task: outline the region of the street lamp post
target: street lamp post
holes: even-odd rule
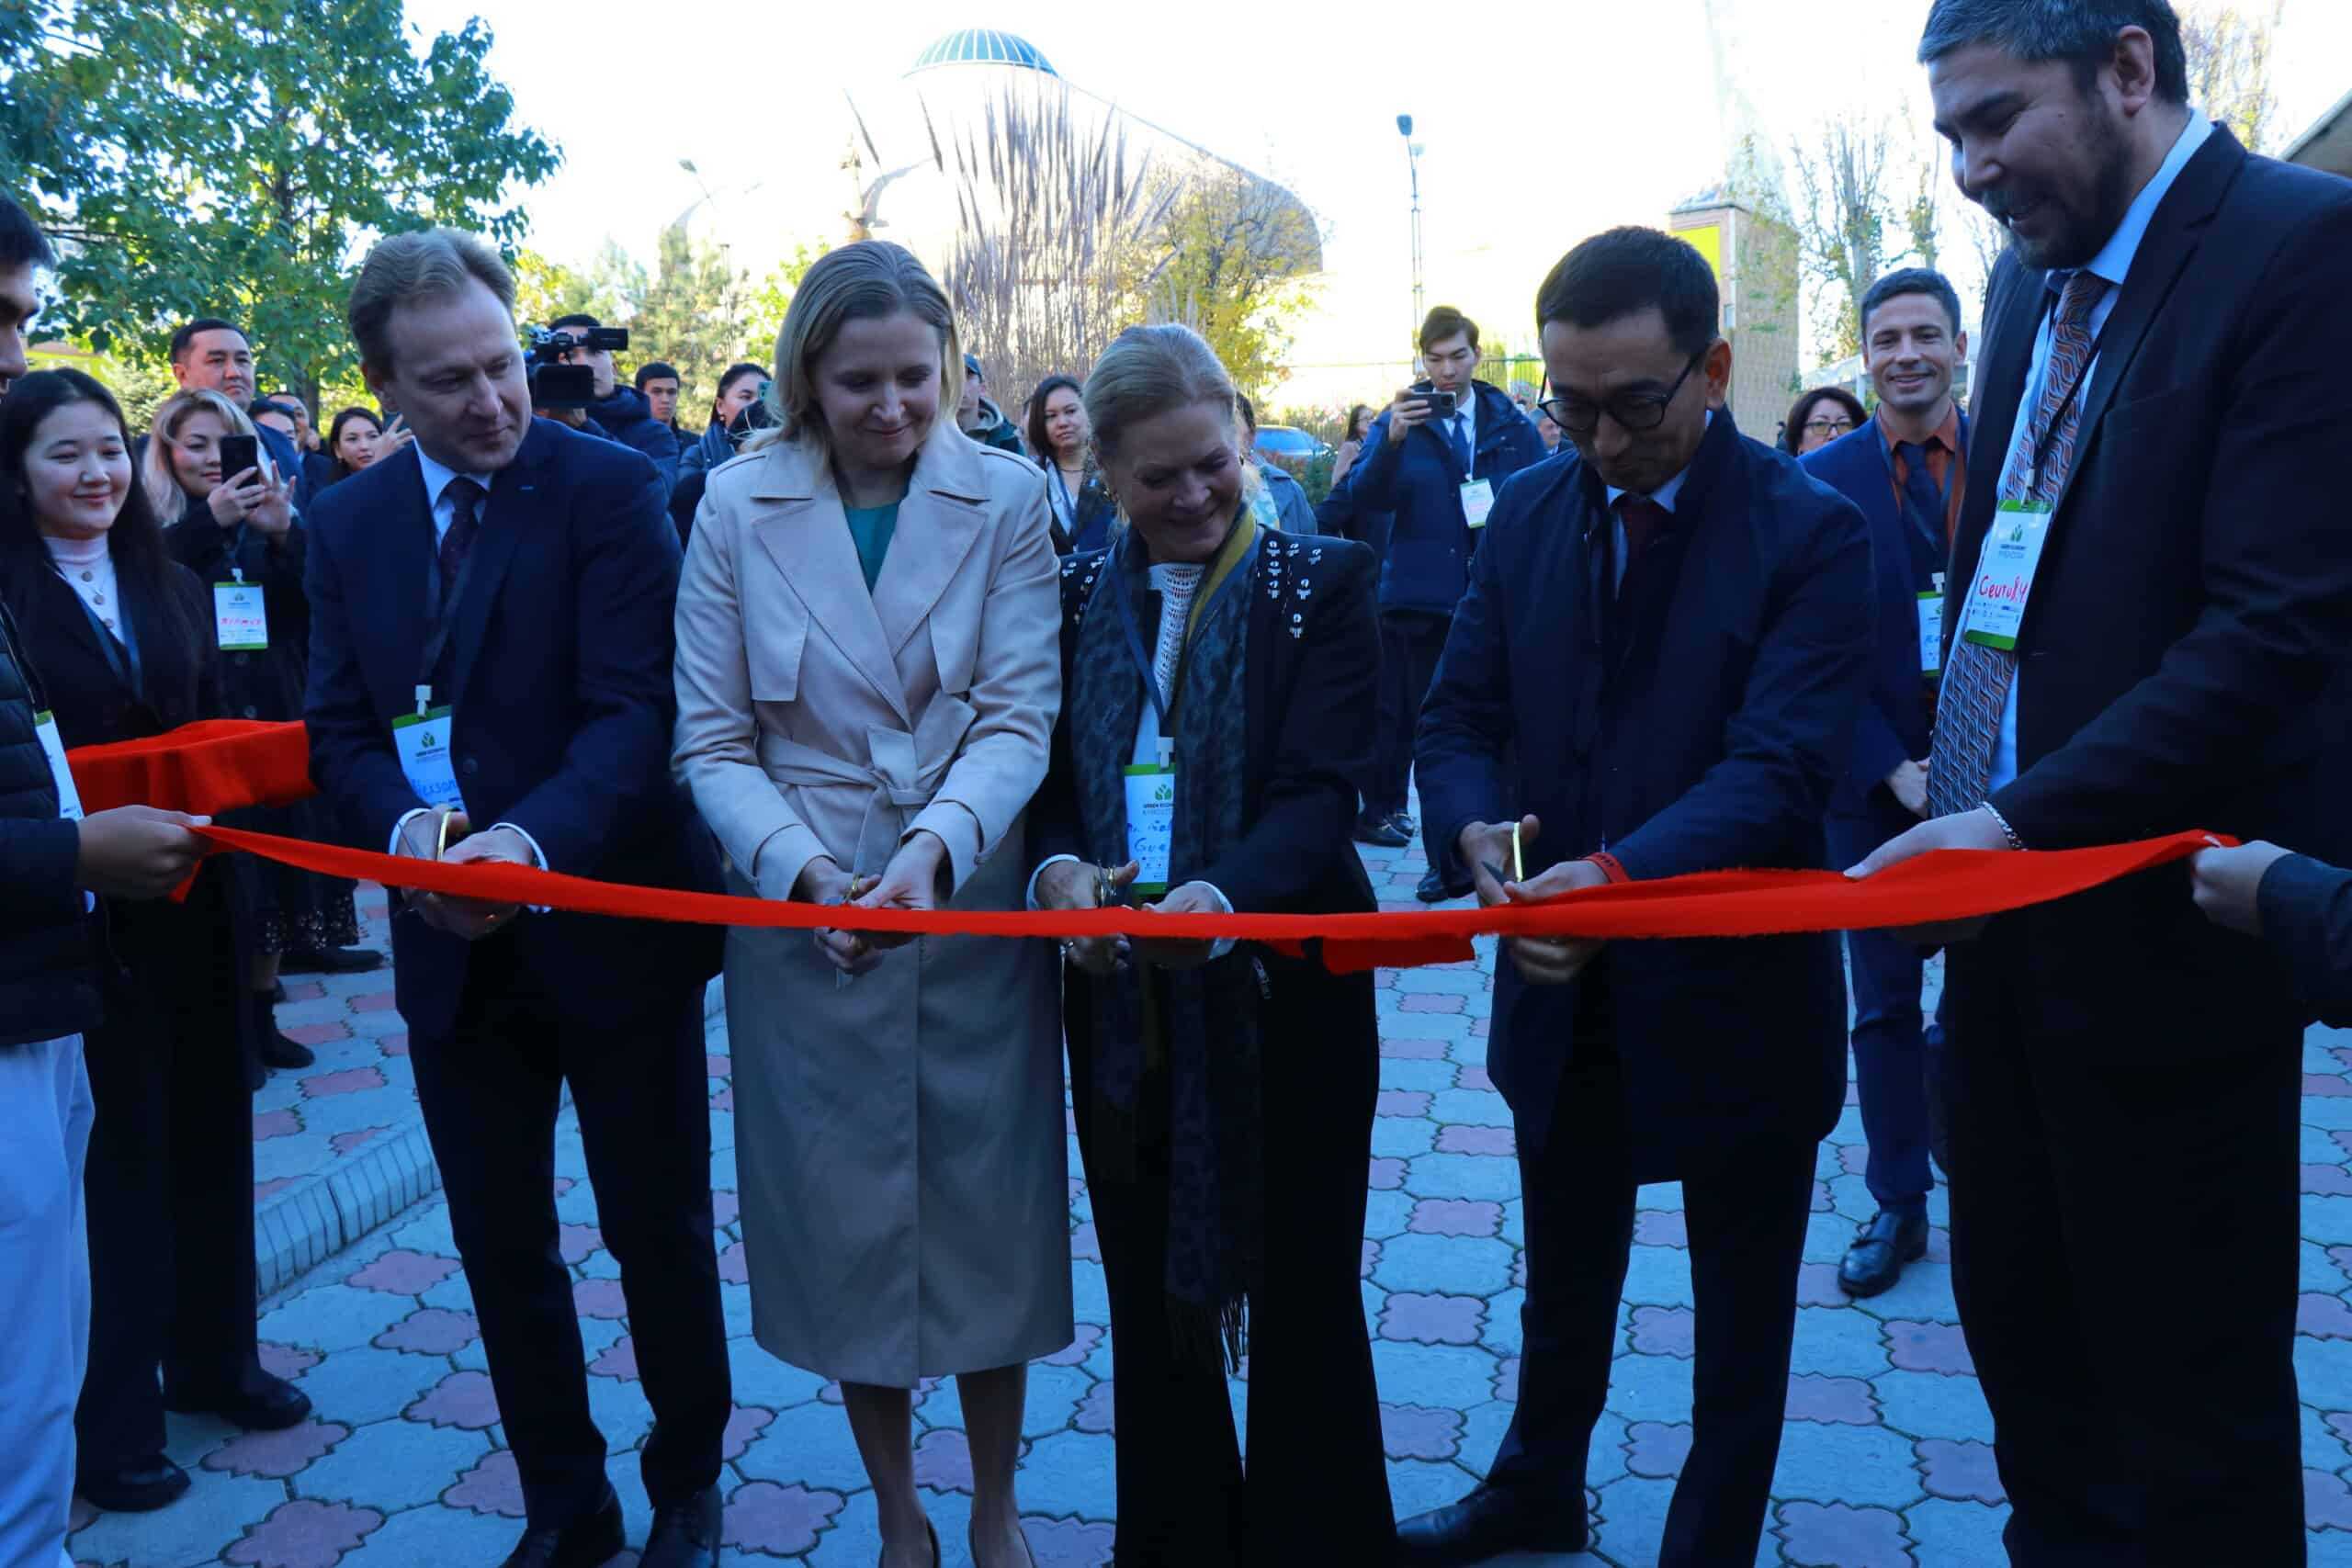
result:
[[[1411,197],[1410,237],[1412,288],[1412,333],[1418,334],[1424,312],[1422,227],[1418,182],[1418,159],[1422,146],[1412,140],[1413,117],[1406,112],[1396,116],[1397,128],[1407,145]]]

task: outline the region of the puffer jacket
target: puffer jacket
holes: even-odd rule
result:
[[[13,620],[0,604],[0,1049],[85,1032],[99,1021],[99,1001],[87,902],[75,882],[79,828],[59,817],[59,798],[35,727],[40,682],[23,657]]]

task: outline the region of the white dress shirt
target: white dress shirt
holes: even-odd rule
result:
[[[2087,324],[2093,343],[2097,343],[2120,298],[2129,272],[2158,207],[2186,164],[2213,130],[2212,122],[2203,112],[2191,108],[2188,120],[2164,163],[2132,203],[2111,237],[2083,268],[2111,285],[2093,307]],[[2054,310],[2044,308],[2010,446],[2000,472],[2006,473],[2028,438],[2030,412],[2042,399],[2052,344]],[[2018,714],[2023,672],[2021,665],[2010,680],[1990,769],[1988,793],[2014,780],[2018,773]],[[2072,271],[2052,271],[2044,281],[2049,302],[2053,302],[2073,276]],[[2096,354],[2084,371],[2078,400],[2086,398],[2099,364]],[[1964,601],[1962,631],[1966,627]]]
[[[455,470],[429,456],[421,445],[413,443],[427,496],[437,550],[455,521],[456,499],[449,492],[451,482],[461,477],[471,480],[482,491],[484,508],[495,474]],[[534,866],[545,870],[548,863],[538,843],[528,831],[514,822],[501,821],[492,827],[512,829],[528,847]],[[430,809],[419,807],[402,814],[395,822],[389,852],[399,854],[402,831],[410,820]],[[454,615],[455,605],[442,607],[445,615]],[[534,912],[545,912],[545,907],[532,906]],[[478,510],[477,524],[483,520]]]

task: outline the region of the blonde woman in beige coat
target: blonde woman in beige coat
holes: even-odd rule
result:
[[[676,614],[677,766],[729,861],[739,891],[833,906],[1017,909],[1024,899],[1023,813],[1045,774],[1059,697],[1057,577],[1042,479],[1033,464],[969,441],[952,420],[963,362],[947,300],[910,254],[889,243],[863,242],[820,258],[797,290],[777,344],[775,439],[714,469],[692,534]],[[978,1568],[1029,1568],[1012,1490],[1028,1362],[1072,1340],[1058,993],[1050,943],[736,930],[725,965],[742,1217],[757,1340],[782,1359],[836,1379],[877,1501],[885,1568],[933,1568],[938,1549],[913,1485],[910,1392],[920,1379],[956,1374],[973,1463],[972,1556]]]

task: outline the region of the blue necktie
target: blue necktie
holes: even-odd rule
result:
[[[1466,480],[1472,477],[1472,456],[1464,428],[1463,417],[1458,413],[1447,422],[1449,444],[1457,460],[1462,477]]]
[[[1903,491],[1906,502],[1906,510],[1915,527],[1932,545],[1939,558],[1949,548],[1945,524],[1946,505],[1930,475],[1928,462],[1928,449],[1923,443],[1899,443],[1894,450],[1905,468]]]

